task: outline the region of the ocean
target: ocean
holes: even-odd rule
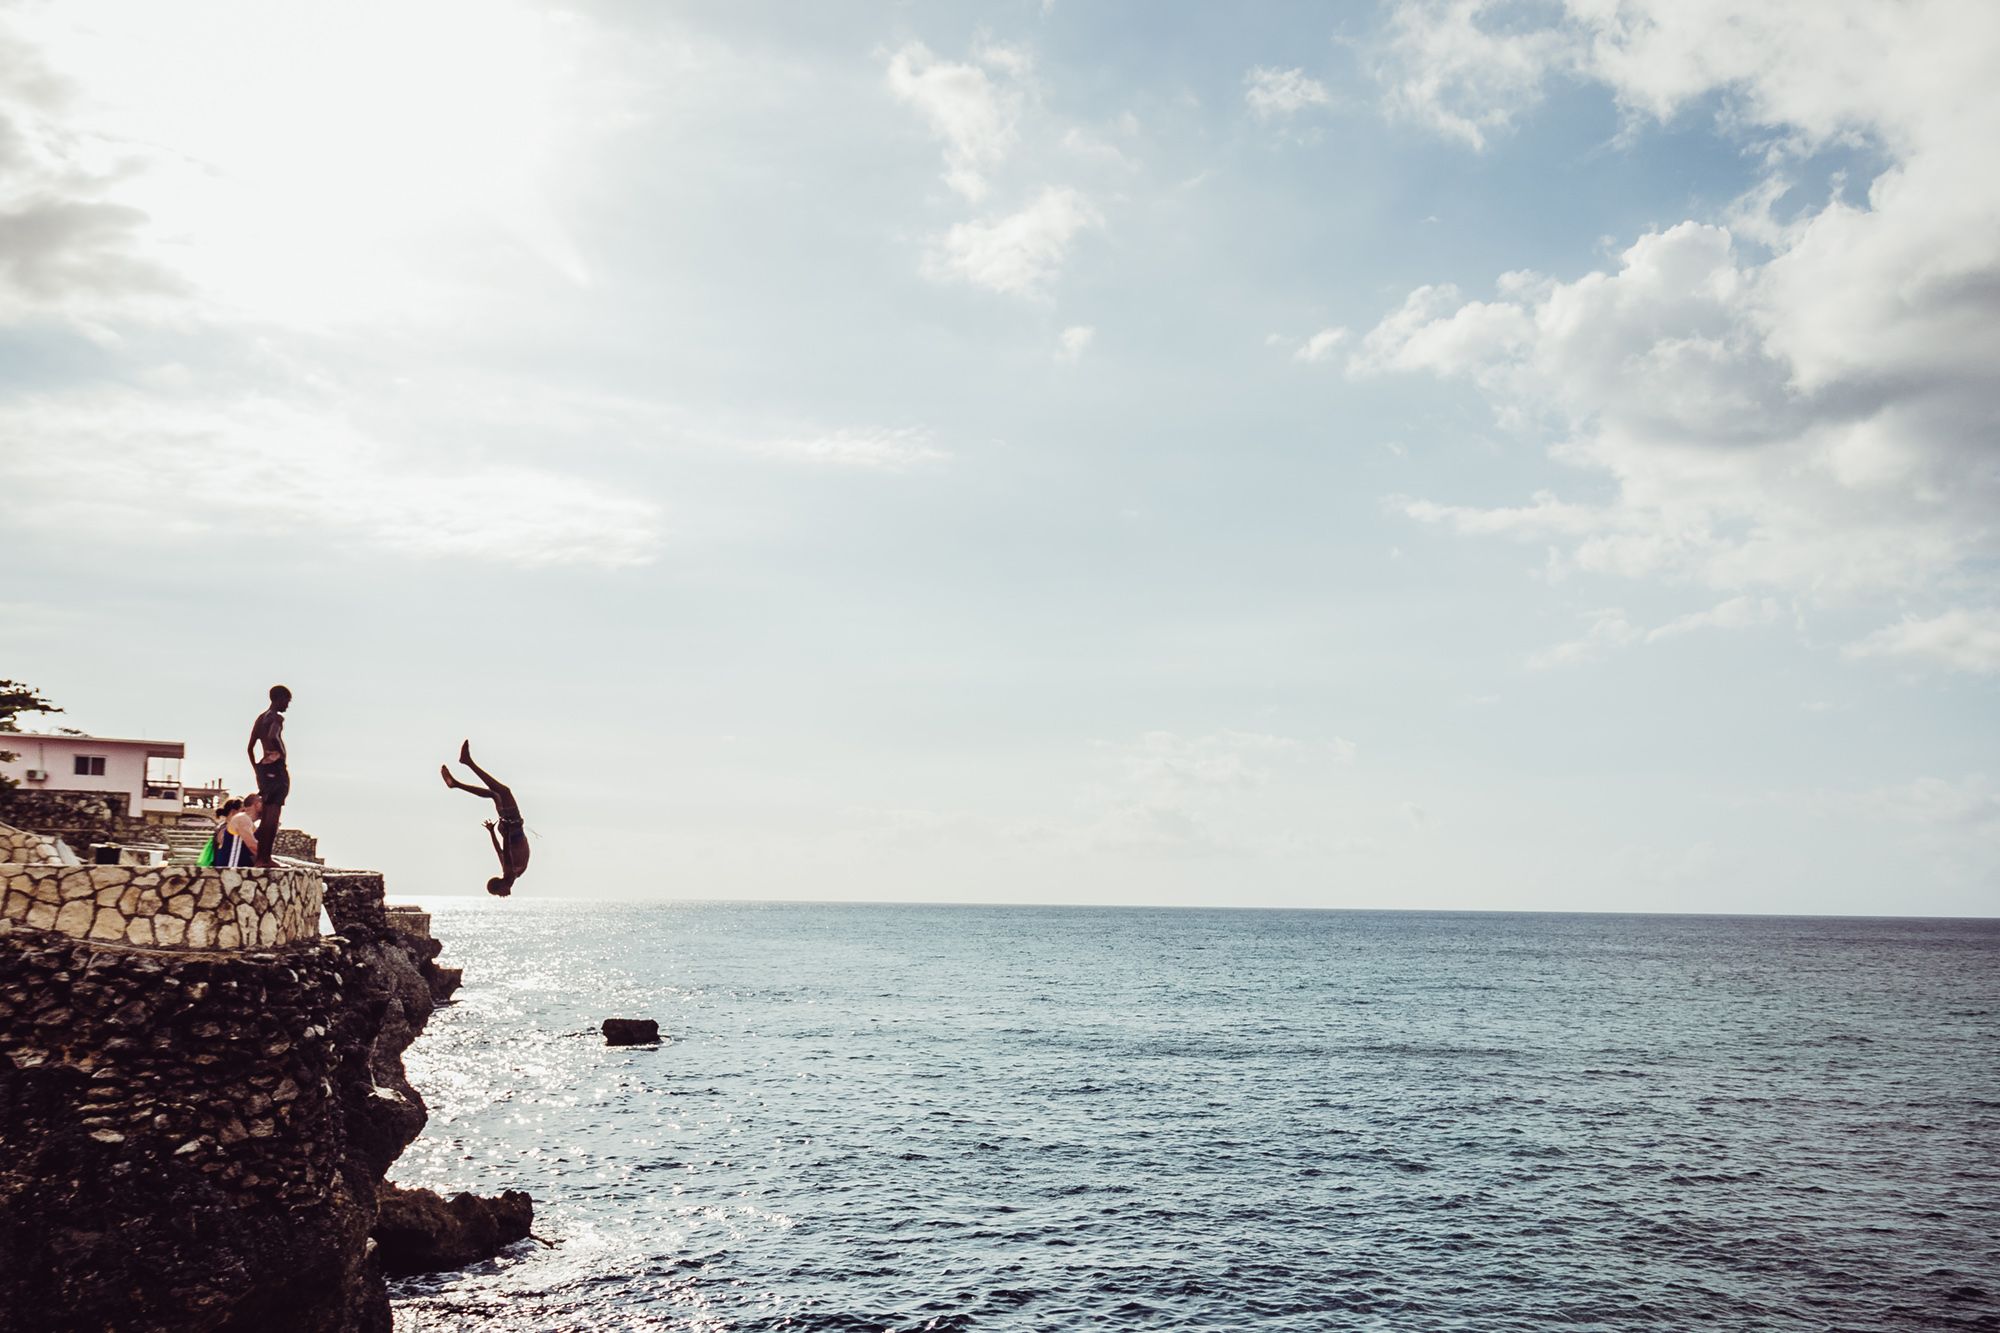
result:
[[[529,1190],[539,1236],[472,1270],[396,1283],[397,1330],[711,1330],[1208,1329],[1460,1331],[2000,1329],[2000,921],[772,904],[565,904],[509,900],[431,900],[436,932],[466,983],[405,1057],[432,1117],[391,1177],[442,1190]],[[656,1017],[670,1040],[657,1049],[607,1049],[595,1029],[604,1016]]]

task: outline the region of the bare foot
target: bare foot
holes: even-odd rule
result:
[[[440,774],[449,789],[455,789],[460,785],[454,777],[450,773],[447,765],[440,764]]]
[[[463,740],[458,758],[461,763],[470,766],[471,762],[471,757],[469,749],[469,740]]]

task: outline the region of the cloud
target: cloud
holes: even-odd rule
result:
[[[1059,335],[1057,355],[1058,360],[1071,364],[1076,364],[1095,339],[1095,327],[1084,325],[1066,327]]]
[[[1336,348],[1348,338],[1349,332],[1345,327],[1330,327],[1321,330],[1307,338],[1294,352],[1293,359],[1300,362],[1315,363],[1330,360]]]
[[[140,151],[130,146],[115,149],[98,136],[73,125],[76,109],[71,88],[46,65],[38,51],[0,27],[0,325],[48,312],[92,319],[127,310],[182,291],[182,284],[148,247],[148,213],[115,197]]]
[[[1531,671],[1581,665],[1601,660],[1625,648],[1676,638],[1703,629],[1738,629],[1772,622],[1782,613],[1777,601],[1740,596],[1719,603],[1707,609],[1685,614],[1648,630],[1633,623],[1618,609],[1591,612],[1591,627],[1580,636],[1530,654],[1526,664]]]
[[[1775,600],[1740,596],[1723,601],[1704,611],[1688,613],[1646,632],[1645,639],[1649,643],[1680,636],[1700,629],[1735,629],[1770,623],[1781,617],[1781,607]]]
[[[1269,779],[1272,758],[1299,750],[1298,740],[1270,734],[1226,730],[1191,738],[1167,731],[1149,731],[1119,753],[1126,780],[1156,797],[1202,789],[1245,788],[1259,786]]]
[[[1327,747],[1309,746],[1292,737],[1227,729],[1195,735],[1159,730],[1145,732],[1133,741],[1098,745],[1111,770],[1111,781],[1092,795],[1091,811],[1078,830],[1083,850],[1185,856],[1293,854],[1301,850],[1295,829],[1285,820],[1282,837],[1257,817],[1258,807],[1273,798],[1269,789],[1282,775],[1304,781],[1318,765],[1346,766],[1355,758],[1353,742],[1337,739]]]
[[[1849,657],[1885,657],[1927,661],[1961,673],[2000,673],[2000,610],[1955,608],[1926,619],[1907,618],[1901,623],[1885,627],[1843,650]]]
[[[992,220],[960,223],[935,242],[925,259],[924,272],[934,280],[960,280],[1004,295],[1043,297],[1060,272],[1078,233],[1103,226],[1102,216],[1088,199],[1074,189],[1049,187],[1018,212]]]
[[[1846,827],[1893,833],[1913,852],[1930,860],[1939,871],[1985,890],[1991,887],[1995,854],[2000,854],[2000,787],[1986,774],[1975,773],[1952,779],[1929,775],[1865,790],[1822,790],[1776,798],[1781,803],[1800,807],[1819,818]]]
[[[1264,120],[1293,115],[1309,107],[1330,105],[1331,99],[1325,86],[1299,69],[1283,69],[1259,66],[1251,69],[1245,76],[1245,101],[1255,115]]]
[[[898,472],[949,459],[949,453],[934,446],[930,432],[920,428],[860,430],[844,429],[812,435],[784,437],[754,442],[745,446],[751,453],[837,468]]]
[[[1530,670],[1540,671],[1598,661],[1618,650],[1643,640],[1645,633],[1627,619],[1622,611],[1613,609],[1593,613],[1593,620],[1589,629],[1577,638],[1559,643],[1531,654],[1525,663]]]
[[[979,63],[954,62],[938,58],[921,43],[911,42],[891,54],[886,77],[892,94],[924,115],[934,136],[945,143],[946,184],[974,204],[986,197],[991,186],[986,173],[1003,160],[1017,143],[1021,93],[1016,85],[996,81],[982,64],[998,72],[1004,81],[1024,79],[1030,64],[1015,48],[989,47],[978,54]]]
[[[1711,96],[1722,99],[1724,131],[1753,139],[1764,152],[1764,178],[1720,219],[1690,219],[1637,238],[1606,268],[1567,280],[1527,272],[1501,275],[1492,300],[1469,299],[1450,285],[1421,286],[1364,337],[1348,364],[1355,375],[1418,373],[1463,379],[1484,394],[1504,426],[1549,435],[1551,458],[1612,487],[1610,498],[1586,502],[1550,493],[1523,510],[1404,501],[1411,515],[1472,532],[1557,541],[1557,570],[1693,583],[1737,594],[1784,593],[1818,603],[1925,594],[1954,581],[1995,593],[2000,475],[1984,457],[2000,391],[2000,176],[1991,170],[2000,103],[1988,71],[2000,58],[2000,8],[1973,3],[1763,5],[1717,16],[1706,6],[1635,0],[1609,5],[1572,0],[1552,25],[1534,22],[1541,8],[1462,1],[1401,5],[1391,26],[1390,101],[1477,147],[1514,120],[1552,76],[1591,80],[1610,88],[1635,131]],[[1885,162],[1857,201],[1840,191],[1781,216],[1804,153],[1835,143],[1865,144]]]
[[[1567,32],[1546,30],[1498,31],[1479,22],[1481,15],[1500,7],[1485,0],[1402,0],[1389,15],[1387,47],[1377,67],[1377,77],[1387,86],[1391,110],[1421,122],[1476,149],[1485,147],[1490,134],[1508,129],[1515,117],[1538,102],[1548,75],[1575,60],[1575,43]]]
[[[415,557],[470,559],[517,566],[578,565],[614,568],[648,563],[659,541],[659,513],[652,503],[573,475],[544,468],[469,458],[424,460],[330,416],[258,397],[214,407],[126,395],[98,395],[88,399],[34,399],[0,407],[0,488],[20,501],[20,522],[111,541],[134,539],[152,553],[174,542],[219,533],[296,541],[313,532]]]

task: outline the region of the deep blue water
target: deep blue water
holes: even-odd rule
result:
[[[532,1192],[548,1250],[527,1241],[492,1265],[399,1287],[398,1330],[881,1329],[1907,1330],[2000,1329],[2000,921],[698,904],[628,906],[436,900],[436,931],[466,979],[459,1003],[440,1011],[406,1060],[433,1117],[393,1174],[407,1184]],[[594,1028],[605,1015],[657,1017],[673,1040],[655,1051],[605,1049]]]

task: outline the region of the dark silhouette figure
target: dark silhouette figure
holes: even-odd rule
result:
[[[258,795],[262,798],[263,808],[257,831],[254,866],[270,867],[283,807],[289,795],[290,780],[283,734],[284,715],[292,699],[291,691],[284,685],[274,685],[269,692],[270,706],[256,718],[246,750],[256,776]],[[261,742],[263,753],[261,761],[256,753]]]
[[[489,820],[483,822],[504,873],[487,881],[487,891],[497,896],[508,896],[516,879],[525,872],[529,862],[530,850],[519,808],[509,788],[495,779],[472,760],[468,742],[463,742],[457,759],[486,784],[483,788],[463,783],[452,776],[448,765],[440,765],[440,772],[448,787],[493,800],[499,821]]]

